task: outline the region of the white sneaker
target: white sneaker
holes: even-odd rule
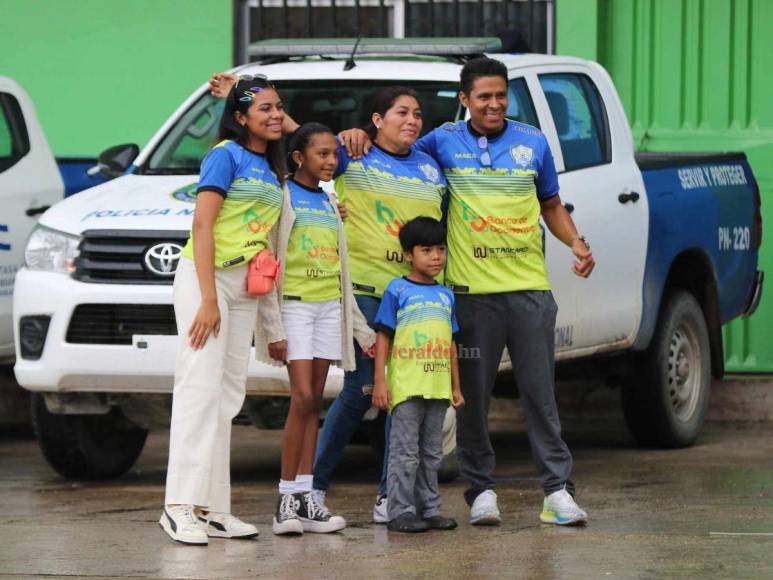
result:
[[[173,507],[165,506],[159,522],[160,526],[173,540],[184,544],[197,545],[208,545],[208,540],[207,533],[204,528],[200,523],[194,511],[194,506],[190,505],[177,505]]]
[[[388,509],[388,501],[386,495],[379,495],[374,506],[373,511],[373,522],[376,523],[386,524],[389,522]]]
[[[206,529],[206,533],[209,537],[213,537],[237,539],[247,539],[256,537],[259,533],[257,528],[253,525],[242,521],[231,514],[227,513],[209,512],[206,516],[198,515],[198,519]]]
[[[473,525],[499,525],[501,522],[500,512],[497,503],[497,494],[492,490],[485,490],[476,497],[471,508],[469,522]]]
[[[564,488],[549,495],[544,499],[543,508],[539,519],[544,523],[563,525],[579,525],[587,523],[587,513],[578,506],[571,495]]]

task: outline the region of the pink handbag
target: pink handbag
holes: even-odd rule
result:
[[[247,293],[258,296],[268,294],[272,290],[274,282],[279,274],[280,266],[270,249],[264,249],[253,257],[248,265],[247,280]]]

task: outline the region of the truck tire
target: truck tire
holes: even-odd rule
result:
[[[629,430],[640,444],[672,448],[689,446],[695,441],[702,427],[708,404],[711,380],[710,347],[707,325],[700,305],[691,294],[683,290],[677,290],[666,296],[652,341],[648,349],[639,359],[634,367],[635,373],[623,388],[623,410]]]
[[[446,415],[443,426],[443,459],[438,472],[438,480],[442,483],[447,483],[456,479],[460,474],[456,451],[456,416],[454,408],[450,407]],[[385,427],[386,413],[382,411],[375,420],[363,422],[363,429],[367,435],[370,445],[377,457],[379,462],[383,462],[383,457],[385,449]]]
[[[104,415],[67,415],[51,413],[47,408],[43,394],[35,393],[31,399],[31,415],[33,428],[44,457],[52,468],[65,478],[90,480],[113,478],[123,475],[130,469],[143,449],[148,432],[131,423],[117,408]]]

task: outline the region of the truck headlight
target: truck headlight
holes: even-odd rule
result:
[[[40,226],[38,226],[30,236],[25,251],[25,264],[28,269],[55,272],[70,273],[74,271],[74,260],[78,253],[78,248],[80,237],[70,235]]]

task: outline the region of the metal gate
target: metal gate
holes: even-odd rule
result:
[[[445,37],[500,36],[505,52],[536,52],[553,54],[554,50],[555,0],[235,0],[235,64],[248,62],[247,47],[251,42],[274,38],[387,37]]]

